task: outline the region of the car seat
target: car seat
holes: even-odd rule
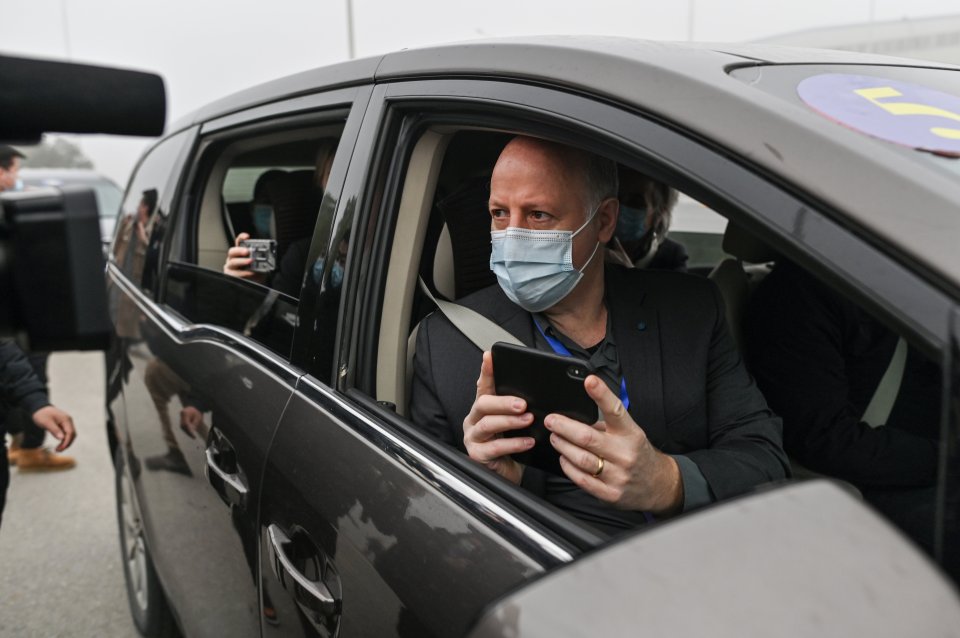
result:
[[[277,258],[279,262],[290,245],[297,240],[312,236],[322,197],[322,190],[315,182],[315,171],[307,169],[284,174],[270,181],[266,188],[267,199],[273,204],[277,246]]]
[[[743,319],[749,299],[756,286],[763,277],[770,272],[770,263],[776,261],[778,254],[750,233],[731,220],[727,225],[722,242],[722,246],[725,253],[731,256],[718,264],[708,276],[719,288],[725,304],[725,313],[729,329],[738,347],[742,350],[743,344]]]

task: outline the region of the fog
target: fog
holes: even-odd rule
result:
[[[745,41],[796,31],[837,25],[927,17],[957,12],[957,3],[944,0],[863,0],[840,3],[833,0],[690,0],[678,2],[608,0],[574,3],[567,0],[488,0],[482,3],[453,0],[408,0],[400,3],[383,0],[313,0],[274,0],[270,3],[247,0],[30,0],[0,0],[0,49],[5,53],[64,59],[155,71],[165,77],[168,93],[168,123],[217,98],[255,84],[295,72],[349,59],[348,6],[352,7],[354,57],[371,56],[403,48],[467,39],[532,34],[604,34],[664,40]],[[123,185],[135,160],[150,140],[89,136],[75,139],[100,170]]]

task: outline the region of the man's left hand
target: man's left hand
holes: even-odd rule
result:
[[[683,485],[678,465],[674,459],[656,449],[650,442],[642,428],[634,422],[620,400],[599,377],[590,374],[584,382],[585,389],[598,406],[602,419],[592,426],[558,414],[549,414],[545,420],[545,425],[552,433],[550,440],[554,448],[561,454],[560,463],[564,472],[571,481],[592,495],[621,509],[648,512],[660,515],[669,515],[677,512],[683,504]]]

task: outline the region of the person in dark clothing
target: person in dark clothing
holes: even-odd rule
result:
[[[76,434],[73,422],[70,415],[50,404],[43,383],[36,375],[26,356],[12,340],[0,340],[0,399],[5,404],[21,407],[29,414],[36,425],[51,433],[60,442],[56,449],[59,453],[69,447],[74,441]],[[9,471],[6,448],[0,458],[0,518],[5,504],[6,489],[9,483]],[[4,432],[0,432],[0,440],[3,440]]]
[[[938,367],[908,347],[901,382],[889,415],[878,424],[867,410],[898,347],[898,336],[843,296],[829,289],[797,265],[783,261],[761,282],[750,302],[745,321],[746,353],[749,366],[772,409],[783,418],[785,449],[794,459],[811,470],[848,481],[861,490],[865,499],[910,535],[919,544],[931,552],[933,545],[935,484],[937,473],[941,375]]]
[[[21,408],[0,406],[0,427],[12,436],[7,456],[9,465],[19,467],[20,472],[40,472],[72,469],[76,465],[75,458],[62,454],[57,454],[43,447],[46,431],[35,424],[31,418],[30,414]],[[47,382],[46,369],[49,353],[25,353],[35,373],[47,392]]]
[[[607,260],[628,267],[685,272],[688,256],[683,245],[667,238],[673,210],[678,200],[678,191],[665,184],[620,164],[618,169],[620,210],[613,240],[607,245]]]

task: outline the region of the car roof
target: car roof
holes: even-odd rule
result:
[[[955,213],[960,196],[960,180],[934,171],[864,135],[846,129],[811,110],[761,90],[729,75],[732,68],[768,65],[876,65],[958,70],[955,66],[868,54],[767,45],[666,43],[614,37],[548,36],[474,41],[415,49],[333,65],[272,81],[215,102],[181,121],[176,129],[256,105],[322,90],[381,82],[434,77],[484,77],[528,81],[576,90],[637,108],[733,152],[743,160],[793,185],[839,212],[850,225],[863,230],[893,254],[921,263],[955,291],[960,291],[960,251],[956,251],[956,238],[960,236],[960,216]],[[837,170],[844,166],[857,167],[853,170]]]

